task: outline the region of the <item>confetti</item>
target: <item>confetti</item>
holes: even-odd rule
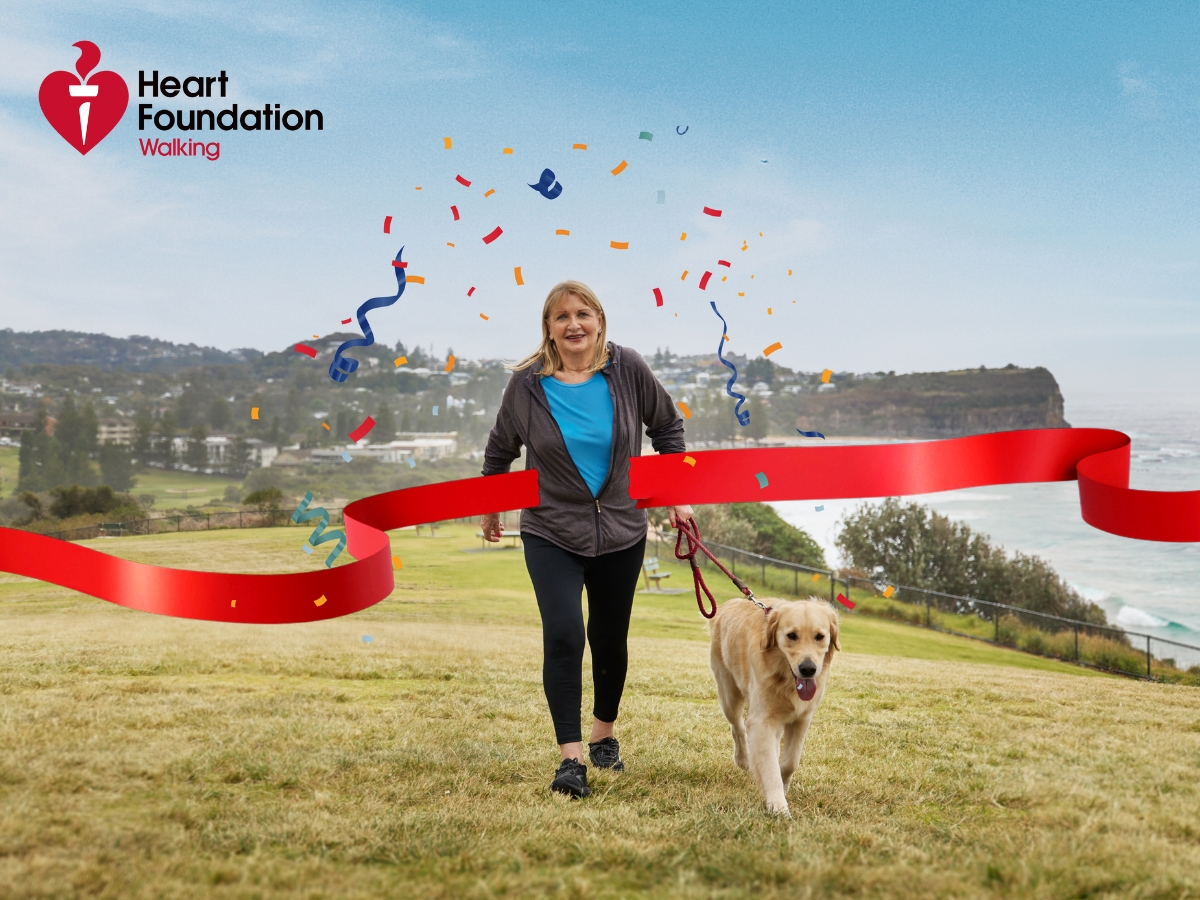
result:
[[[681,280],[686,280],[687,275],[689,274],[689,270],[684,270],[681,276]]]
[[[684,463],[689,465],[693,467],[696,465],[697,460],[690,456],[685,456],[683,460]]]
[[[447,242],[446,246],[453,248],[455,247],[455,244],[451,242]]]
[[[666,196],[666,192],[663,190],[657,190],[657,204],[665,204]]]
[[[307,554],[311,555],[314,549],[306,543],[306,544],[302,545],[302,550]]]
[[[629,248],[629,244],[627,241],[623,242],[614,241],[610,241],[610,247],[613,249],[622,250],[626,250]]]
[[[322,422],[322,427],[324,427],[326,431],[331,431],[331,428],[328,423],[324,422]]]
[[[822,372],[821,379],[822,383],[829,383],[832,375],[832,370],[826,369]]]
[[[721,281],[723,282],[727,281],[727,276],[722,276]]]
[[[736,366],[723,358],[723,343],[728,340],[727,329],[727,324],[719,312],[714,301],[710,301],[710,306],[722,321],[723,329],[722,338],[718,345],[718,358],[723,365],[732,370],[732,374],[727,382],[726,389],[728,395],[738,399],[735,409],[735,416],[742,427],[749,425],[750,416],[749,412],[741,409],[747,398],[742,394],[733,390],[738,374]]]
[[[323,595],[318,598],[318,599],[314,601],[314,604],[319,607],[323,605],[327,601],[326,597]]]
[[[315,359],[317,355],[316,349],[301,343],[295,345],[295,351],[303,354]]]
[[[352,318],[353,317],[342,320],[340,320],[340,323],[344,325],[346,324],[350,324],[352,322]]]
[[[773,311],[772,307],[768,307],[767,310],[768,315],[772,315]],[[739,294],[739,296],[744,296],[744,294]]]
[[[468,290],[467,295],[468,297],[472,296],[475,290],[475,286],[473,286]]]
[[[425,276],[408,275],[406,279],[408,283],[419,284],[425,284]]]
[[[344,531],[337,530],[323,533],[329,523],[329,515],[326,509],[320,507],[308,509],[313,497],[312,491],[308,491],[298,507],[292,514],[291,519],[293,523],[298,524],[315,519],[320,520],[307,540],[305,553],[311,553],[313,548],[329,541],[338,541],[337,546],[325,561],[326,567],[331,567],[333,562],[344,549],[346,544],[346,537]]]
[[[459,174],[455,178],[456,181],[466,187],[470,187],[471,183],[470,181],[465,179]]]
[[[259,407],[253,407],[251,410],[251,417],[254,421],[259,419]]]
[[[815,582],[819,581],[820,576],[818,573],[813,573],[812,577],[812,581]]]
[[[358,442],[370,432],[375,426],[376,422],[371,416],[367,416],[363,422],[356,428],[349,433],[349,438],[354,442]]]
[[[542,171],[538,184],[528,184],[529,187],[537,192],[547,199],[552,200],[558,197],[562,192],[562,185],[555,180],[555,174],[551,169],[547,168]]]
[[[352,462],[352,456],[347,451],[343,451],[341,455],[345,462]]]
[[[415,190],[419,191],[423,189],[422,188],[421,186],[417,186],[416,185]]]
[[[789,277],[792,276],[792,271],[790,268],[787,273]]]
[[[663,306],[663,297],[660,289],[656,287],[653,291],[656,301],[656,306],[659,307]]]
[[[512,155],[513,151],[512,148],[503,148],[502,150],[502,154],[508,155]]]
[[[392,559],[393,566],[396,570],[402,568],[402,564],[400,556],[393,556]]]
[[[680,401],[675,404],[678,407],[685,419],[691,419],[692,414],[686,402]]]
[[[556,229],[555,236],[569,236],[571,232],[567,229]]]
[[[744,297],[746,293],[742,292],[738,292],[737,296],[738,295],[740,297]]]
[[[235,599],[231,601],[231,607],[236,607],[236,599]]]
[[[816,438],[825,439],[825,434],[815,431],[802,431],[799,429],[797,429],[798,433],[803,436],[812,438]]]
[[[394,361],[394,366],[399,367],[407,363],[407,356],[399,356]]]
[[[406,460],[410,468],[415,468],[416,464],[415,459],[410,456]]]
[[[743,252],[747,250],[749,248],[745,240],[741,249]]]
[[[718,265],[726,267],[731,269],[731,263],[727,261],[723,260],[718,260]]]
[[[452,354],[448,356],[448,360],[444,369],[445,373],[450,373],[455,365],[456,357]]]
[[[434,416],[438,416],[438,412],[439,408],[436,404],[432,408],[432,413]]]
[[[388,215],[389,216],[385,216],[383,228],[383,233],[387,234],[391,234],[391,228],[392,216]]]
[[[495,193],[495,189],[490,189],[484,193],[484,197],[486,198],[490,196]]]
[[[362,642],[373,643],[373,638],[369,635],[364,635],[362,638]]]
[[[488,316],[482,313],[479,313],[479,317],[484,320],[486,321],[490,318]]]
[[[768,485],[768,481],[767,477],[764,472],[759,472],[754,476],[759,481],[760,489],[765,489]]]
[[[319,338],[319,335],[315,334],[311,336],[315,339]]]
[[[896,591],[894,587],[889,584],[883,592],[883,596],[886,598],[890,598]]]
[[[837,596],[838,602],[848,609],[854,609],[856,604],[848,599],[843,595],[840,592]]]
[[[639,140],[643,140],[652,141],[653,137],[652,133],[644,131],[639,134]]]
[[[680,240],[682,241],[686,240],[687,236],[687,232],[682,232],[681,235]]]
[[[708,282],[712,275],[712,271],[705,271],[699,283],[699,289],[706,290]]]
[[[572,149],[577,150],[587,150],[588,146],[586,143],[576,143],[572,145]]]
[[[449,150],[452,146],[452,142],[451,137],[443,137],[444,143],[444,149]]]
[[[627,168],[627,162],[623,159],[612,171],[613,176],[617,176]]]
[[[514,269],[514,274],[515,280],[517,285],[523,285],[524,283],[521,268],[521,266],[515,266]]]
[[[503,233],[501,227],[497,226],[492,232],[482,238],[482,239],[485,244],[489,244],[498,238]]]
[[[722,210],[710,208],[704,205],[703,210],[704,214],[715,217],[721,217],[722,213]]]
[[[824,505],[818,505],[816,506],[815,507],[815,511],[818,512],[823,512],[825,508]]]
[[[782,344],[778,340],[764,349],[763,352],[764,357],[769,355],[778,350],[782,349]]]
[[[681,136],[687,133],[690,127],[691,126],[685,126],[683,132],[679,131],[679,126],[677,126],[676,129],[677,134]]]
[[[453,221],[459,221],[460,217],[459,212],[456,205],[452,205],[450,208],[453,216]]]

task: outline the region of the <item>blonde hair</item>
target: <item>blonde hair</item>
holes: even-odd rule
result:
[[[548,376],[562,368],[561,358],[551,336],[549,319],[554,307],[560,300],[572,294],[578,297],[588,306],[599,314],[599,325],[595,354],[591,368],[592,372],[600,371],[607,365],[609,358],[606,336],[606,319],[602,305],[593,291],[583,283],[575,281],[564,281],[552,288],[545,301],[542,316],[542,342],[537,350],[511,367],[515,371],[525,370],[540,362],[541,368],[539,375]]]

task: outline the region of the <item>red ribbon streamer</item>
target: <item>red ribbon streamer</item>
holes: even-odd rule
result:
[[[656,300],[656,306],[659,307],[663,306],[664,300],[660,288],[657,287],[652,290]]]
[[[503,233],[501,227],[497,226],[492,232],[482,238],[482,239],[485,244],[489,244],[498,238]]]
[[[376,423],[372,416],[367,416],[363,422],[356,428],[349,433],[350,441],[357,442],[367,435],[375,426]]]
[[[465,179],[460,175],[456,175],[456,181],[463,185],[463,186],[470,187],[471,181]]]
[[[753,501],[882,497],[926,493],[988,485],[1078,480],[1082,515],[1091,526],[1123,537],[1170,542],[1200,542],[1200,491],[1162,492],[1128,489],[1130,439],[1120,432],[1102,429],[1044,429],[996,433],[949,440],[880,445],[693,451],[694,467],[684,462],[684,453],[631,459],[630,492],[641,507]],[[76,544],[9,528],[0,529],[0,571],[43,580],[135,609],[178,617],[232,622],[285,623],[326,619],[360,611],[389,596],[394,586],[387,530],[434,521],[537,506],[539,499],[536,469],[522,472],[420,486],[367,497],[347,506],[344,517],[349,550],[357,562],[304,573],[268,575],[227,574],[163,568],[124,560]],[[768,473],[768,487],[760,488],[756,473]]]
[[[316,349],[302,343],[295,344],[295,351],[308,356],[316,359],[317,353]]]
[[[707,284],[712,275],[711,271],[705,271],[699,283],[699,289],[706,290]]]

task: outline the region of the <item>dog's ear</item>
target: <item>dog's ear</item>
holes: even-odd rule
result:
[[[776,639],[776,634],[778,627],[779,609],[773,609],[766,617],[765,628],[761,644],[761,648],[764,652],[775,648],[777,644]]]
[[[829,665],[832,661],[832,657],[835,650],[840,651],[839,630],[840,618],[836,610],[829,609],[828,633],[830,640],[829,647],[826,653],[825,660],[825,665]]]

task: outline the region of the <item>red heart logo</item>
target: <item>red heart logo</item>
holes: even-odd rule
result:
[[[96,45],[86,40],[72,45],[81,49],[80,58],[76,65],[78,77],[69,72],[60,70],[52,73],[43,80],[39,92],[39,103],[46,118],[55,130],[81,154],[86,154],[108,135],[121,119],[127,107],[129,97],[127,85],[119,75],[112,71],[102,71],[87,75],[99,61],[100,52]]]

